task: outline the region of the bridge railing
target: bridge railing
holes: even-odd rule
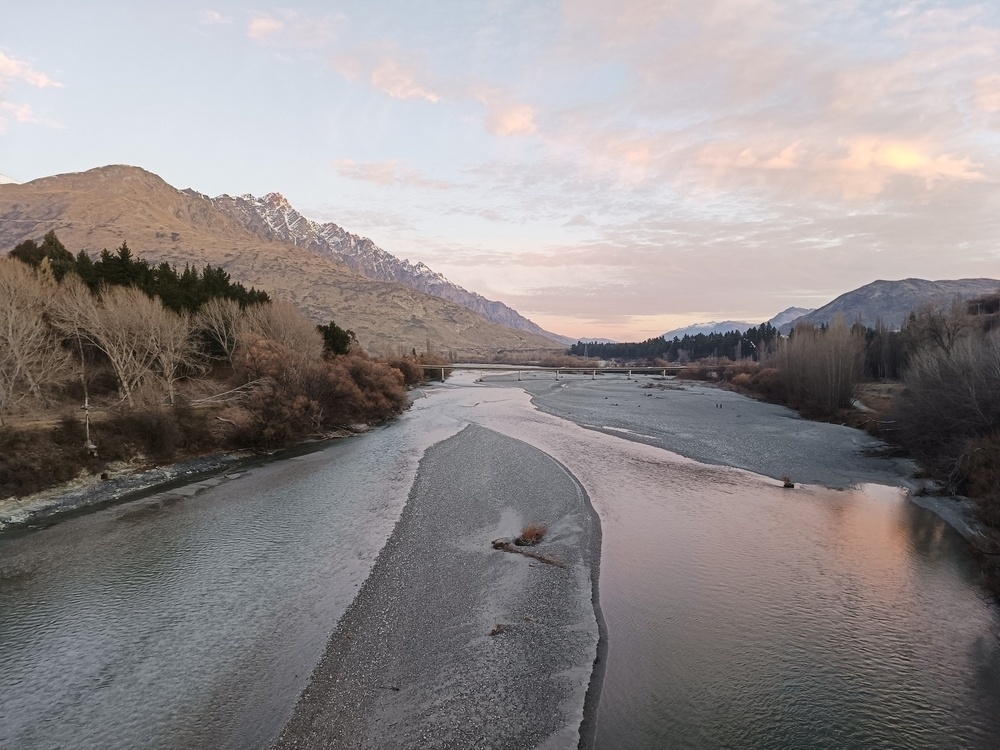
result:
[[[557,381],[561,375],[578,374],[590,375],[594,381],[598,375],[624,374],[629,381],[635,375],[658,375],[662,377],[678,374],[686,368],[682,366],[654,367],[554,367],[520,365],[482,364],[461,363],[444,366],[438,365],[420,365],[430,377],[439,372],[441,381],[445,380],[445,372],[454,370],[475,371],[480,373],[478,380],[482,380],[487,374],[516,374],[519,382],[528,374],[543,373],[553,373]]]

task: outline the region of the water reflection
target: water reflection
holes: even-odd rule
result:
[[[598,748],[690,747],[829,748],[910,747],[995,747],[1000,730],[1000,650],[990,631],[997,615],[980,597],[977,572],[963,547],[964,542],[933,515],[906,502],[900,490],[871,485],[839,492],[816,487],[787,492],[749,474],[729,473],[723,483],[688,484],[691,473],[666,464],[637,477],[635,500],[615,506],[605,525],[601,600],[610,633],[610,652],[598,725]],[[739,483],[738,501],[732,494],[733,481]]]

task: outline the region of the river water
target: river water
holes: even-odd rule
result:
[[[390,534],[427,448],[474,423],[533,445],[559,461],[580,482],[601,518],[603,530],[600,595],[610,641],[596,730],[599,748],[696,747],[971,747],[996,747],[1000,736],[1000,620],[985,600],[963,541],[935,516],[908,503],[900,490],[872,484],[839,491],[811,485],[785,491],[777,481],[745,471],[696,463],[652,445],[601,432],[536,409],[520,388],[477,386],[467,383],[434,391],[392,425],[291,460],[267,464],[190,495],[174,491],[74,518],[38,532],[0,537],[0,748],[267,747],[281,729],[332,631]],[[593,391],[593,399],[612,398],[669,413],[671,398],[654,400],[622,385],[620,391]]]

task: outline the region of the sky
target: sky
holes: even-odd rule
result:
[[[213,195],[279,192],[309,219],[335,222],[400,257],[423,262],[456,283],[512,306],[550,331],[637,341],[692,322],[729,319],[763,321],[789,306],[817,307],[874,279],[1000,277],[1000,2],[954,0],[377,0],[259,5],[181,0],[158,2],[5,1],[0,26],[0,173],[20,181],[118,163],[141,165],[175,186]]]

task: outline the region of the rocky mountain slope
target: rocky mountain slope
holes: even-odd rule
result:
[[[921,279],[910,278],[896,281],[878,280],[842,295],[826,305],[779,328],[782,333],[786,333],[795,325],[806,322],[818,325],[830,322],[839,313],[849,324],[859,319],[865,326],[874,327],[879,320],[888,328],[898,330],[910,312],[923,304],[931,304],[943,307],[949,305],[956,297],[966,299],[997,292],[1000,288],[1000,280],[986,278],[931,281]]]
[[[794,323],[797,319],[814,311],[814,308],[789,307],[779,313],[767,321],[771,325],[779,329],[789,323]]]
[[[359,274],[375,280],[398,282],[428,294],[457,303],[500,325],[545,336],[561,343],[567,343],[567,338],[547,332],[503,303],[490,300],[453,283],[421,262],[414,264],[405,259],[400,259],[379,247],[372,240],[350,233],[333,222],[319,223],[305,218],[279,193],[270,193],[260,198],[248,194],[237,196],[221,195],[212,200],[213,204],[251,232],[269,241],[277,240],[289,242],[346,265]]]
[[[155,175],[139,168],[119,165],[41,179],[22,184],[0,184],[0,252],[6,253],[25,238],[38,238],[53,229],[70,251],[85,250],[93,255],[127,241],[133,252],[154,262],[206,264],[224,268],[236,280],[288,299],[317,322],[335,321],[340,325],[354,330],[365,349],[385,353],[425,349],[428,343],[437,352],[453,351],[458,356],[488,356],[500,350],[557,349],[552,341],[538,334],[498,325],[459,305],[393,281],[369,279],[342,263],[275,237],[269,240],[248,228],[205,196],[174,188]]]

